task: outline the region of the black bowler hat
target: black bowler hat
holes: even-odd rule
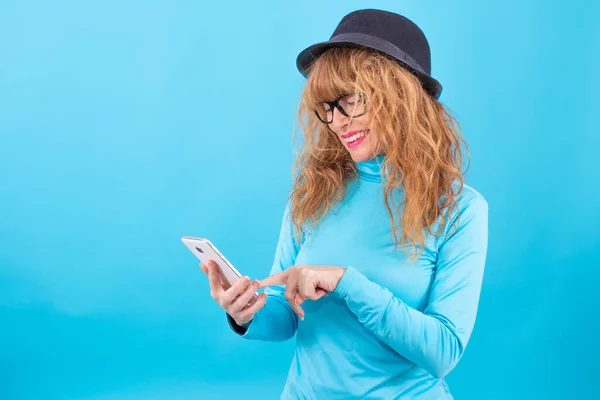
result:
[[[438,81],[430,76],[431,72],[431,60],[429,43],[421,29],[408,18],[392,12],[374,9],[362,9],[350,13],[344,16],[333,33],[329,41],[317,43],[303,50],[298,56],[296,62],[298,69],[305,78],[308,73],[308,69],[313,62],[327,50],[333,47],[359,47],[373,49],[386,54],[398,61],[405,67],[416,74],[425,90],[436,99],[441,95],[442,87]]]

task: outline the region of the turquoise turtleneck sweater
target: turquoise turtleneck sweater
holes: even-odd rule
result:
[[[289,218],[289,204],[285,209],[271,275],[295,265],[323,265],[342,266],[347,268],[335,290],[320,300],[304,302],[305,319],[300,321],[283,296],[284,285],[265,288],[268,295],[266,304],[246,327],[239,327],[229,316],[228,321],[232,329],[244,338],[271,341],[284,341],[296,335],[296,349],[281,398],[286,399],[452,399],[445,377],[457,364],[464,352],[475,322],[487,250],[488,232],[488,204],[481,194],[465,185],[458,199],[458,212],[454,211],[451,218],[459,222],[458,228],[450,237],[426,235],[425,250],[415,263],[409,263],[408,256],[399,249],[395,252],[389,216],[383,200],[383,187],[380,169],[383,155],[368,161],[357,163],[359,177],[349,183],[348,194],[334,207],[314,230],[307,233],[299,244],[294,238],[293,226]],[[444,234],[455,228],[446,220]]]

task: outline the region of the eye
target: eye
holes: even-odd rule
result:
[[[361,104],[365,101],[364,100],[362,95],[354,94],[350,94],[340,99],[340,103],[341,102],[350,106],[352,106],[357,104]]]

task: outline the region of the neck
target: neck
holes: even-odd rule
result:
[[[381,168],[385,159],[385,155],[379,155],[369,160],[356,162],[358,173],[360,178],[365,180],[377,182],[381,182],[382,180],[381,172],[382,172]]]

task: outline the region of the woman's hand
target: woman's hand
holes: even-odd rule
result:
[[[346,268],[334,266],[298,266],[291,267],[286,270],[268,277],[259,281],[259,288],[276,285],[286,284],[286,288],[284,294],[285,297],[301,319],[304,320],[304,311],[300,306],[306,299],[317,300],[335,289],[341,278],[345,272]]]
[[[267,293],[261,293],[254,304],[248,306],[248,303],[258,288],[259,288],[258,281],[250,283],[250,279],[246,277],[241,278],[232,286],[226,289],[222,281],[219,273],[217,264],[211,259],[208,266],[200,262],[200,267],[208,276],[210,287],[211,296],[235,321],[238,325],[242,325],[252,320],[257,311],[261,309],[266,303]]]

